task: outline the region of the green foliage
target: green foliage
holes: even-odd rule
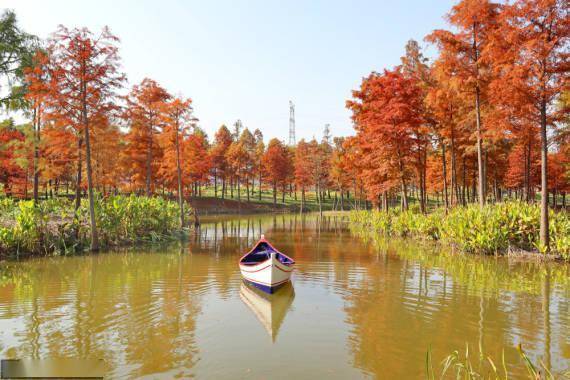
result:
[[[546,251],[539,245],[540,217],[540,206],[521,202],[506,202],[497,204],[488,205],[481,209],[476,205],[454,208],[446,215],[442,209],[438,209],[431,214],[425,215],[412,210],[404,212],[394,209],[385,212],[373,211],[356,211],[351,213],[350,218],[352,225],[360,229],[367,229],[384,235],[395,236],[413,236],[445,241],[455,245],[463,251],[476,253],[491,254],[501,253],[510,248],[542,252]],[[570,218],[567,212],[557,212],[550,210],[550,221],[551,251],[570,261]]]
[[[10,199],[1,199],[0,205],[0,257],[4,255],[16,256],[22,253],[35,253],[54,254],[77,252],[87,247],[89,238],[88,205],[86,200],[76,212],[72,201],[68,199],[49,199],[34,206],[33,201],[14,201]],[[96,219],[102,245],[107,246],[150,241],[160,241],[172,236],[179,230],[179,211],[177,203],[160,198],[128,196],[114,196],[96,201]]]

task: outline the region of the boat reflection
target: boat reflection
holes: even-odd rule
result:
[[[275,294],[267,294],[250,285],[243,281],[240,290],[240,298],[244,303],[254,314],[261,323],[271,338],[273,343],[275,342],[280,328],[283,322],[285,317],[291,306],[295,296],[294,288],[290,282],[286,283]]]

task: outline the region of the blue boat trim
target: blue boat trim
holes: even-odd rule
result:
[[[270,286],[258,283],[248,279],[244,279],[246,282],[259,289],[266,293],[271,294],[273,293],[288,282],[290,281],[288,280],[283,282],[279,284],[274,286]]]

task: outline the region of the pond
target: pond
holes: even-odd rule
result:
[[[468,343],[474,364],[478,362],[479,350],[499,363],[503,351],[512,377],[526,373],[516,347],[520,342],[531,359],[560,374],[570,369],[570,268],[560,264],[513,263],[505,259],[461,256],[439,246],[413,240],[369,239],[351,232],[343,216],[260,215],[241,217],[209,217],[187,241],[154,248],[132,249],[86,256],[43,258],[0,263],[0,358],[37,358],[60,357],[103,358],[108,365],[110,378],[194,377],[223,379],[250,378],[312,379],[317,378],[425,378],[425,356],[430,346],[435,368],[454,350],[464,351]],[[263,233],[279,249],[297,261],[291,284],[269,297],[243,284],[236,261]]]

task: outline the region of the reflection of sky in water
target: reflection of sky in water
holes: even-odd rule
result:
[[[82,257],[45,258],[1,265],[0,302],[0,357],[70,356],[104,358],[113,366],[112,377],[195,376],[199,378],[294,378],[423,377],[426,349],[431,345],[435,364],[455,349],[463,351],[467,341],[476,358],[480,344],[488,355],[499,360],[503,347],[513,375],[525,373],[514,347],[521,341],[533,360],[542,360],[556,371],[569,370],[570,348],[570,286],[568,266],[550,265],[537,271],[533,264],[514,264],[492,258],[462,257],[443,252],[437,255],[435,246],[412,241],[384,240],[366,243],[349,232],[341,218],[327,217],[318,225],[314,217],[274,215],[244,217],[239,222],[233,217],[204,217],[202,229],[183,243],[161,248],[132,250]],[[294,299],[282,309],[276,303],[271,311],[259,304],[249,305],[240,298],[241,280],[237,260],[263,233],[281,250],[297,259],[297,267],[293,277]],[[279,331],[274,340],[269,337],[263,313]]]

